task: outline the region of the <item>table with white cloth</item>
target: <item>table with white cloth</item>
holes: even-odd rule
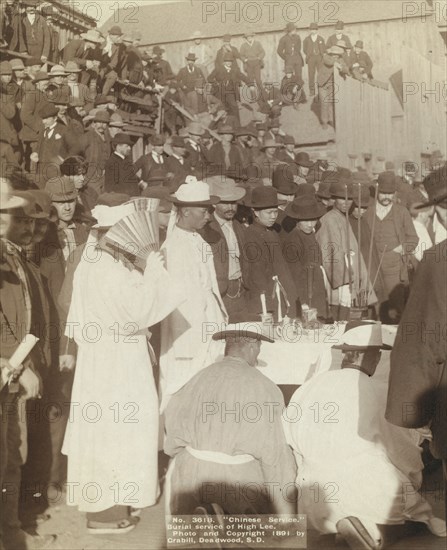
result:
[[[340,339],[345,330],[346,323],[338,323],[331,325],[327,325],[317,330],[306,330],[300,327],[296,335],[287,330],[284,340],[278,338],[274,330],[275,342],[271,343],[263,341],[258,359],[258,370],[278,385],[299,386],[314,376],[331,369],[340,368],[341,360],[341,352],[333,350],[333,346],[340,343]],[[382,335],[384,343],[392,345],[397,330],[397,326],[382,325]],[[381,361],[374,376],[388,376],[389,368],[389,352],[383,352]],[[228,330],[237,328],[242,329],[266,332],[260,323],[248,322],[235,325],[228,325]]]

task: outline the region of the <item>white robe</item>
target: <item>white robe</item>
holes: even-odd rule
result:
[[[162,399],[161,410],[163,411],[170,397],[190,380],[199,371],[215,362],[218,356],[223,353],[224,345],[223,341],[213,341],[210,336],[221,329],[228,320],[227,313],[219,292],[211,248],[198,233],[186,231],[176,225],[169,234],[162,248],[166,259],[167,271],[178,279],[182,278],[184,302],[162,322],[160,370],[160,383]]]
[[[337,533],[336,526],[338,521],[348,516],[358,517],[365,525],[390,524],[400,524],[407,520],[426,522],[433,516],[430,505],[417,492],[422,480],[422,463],[418,432],[389,424],[384,417],[387,394],[387,383],[353,369],[343,369],[319,374],[304,384],[294,393],[283,420],[287,440],[294,450],[298,465],[299,507],[300,513],[307,514],[309,526],[323,533]]]
[[[158,400],[147,343],[148,327],[158,322],[179,305],[183,298],[164,268],[148,270],[143,274],[122,261],[117,261],[108,253],[99,250],[99,258],[92,262],[83,258],[74,274],[73,293],[69,314],[67,334],[74,337],[79,347],[72,396],[72,406],[62,452],[68,456],[68,484],[67,502],[85,512],[98,512],[116,505],[143,507],[154,505],[159,494],[157,464],[158,440]]]

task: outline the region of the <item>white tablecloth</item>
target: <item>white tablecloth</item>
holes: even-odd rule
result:
[[[315,375],[340,366],[341,358],[341,352],[334,353],[332,347],[340,342],[340,338],[345,330],[345,324],[335,324],[320,330],[300,331],[297,336],[293,336],[291,331],[287,331],[285,341],[278,339],[274,343],[262,342],[257,369],[278,385],[301,385]],[[387,377],[389,370],[389,352],[383,352],[382,357],[375,376]],[[393,343],[397,327],[382,325],[382,333],[384,342],[390,345]],[[237,328],[255,329],[261,330],[261,323],[240,323]],[[236,328],[234,325],[229,325],[227,329]]]

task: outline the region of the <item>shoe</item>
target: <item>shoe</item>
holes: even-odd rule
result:
[[[447,536],[446,529],[446,523],[443,519],[434,517],[433,517],[429,519],[427,523],[427,527],[432,534],[439,537],[445,537]]]
[[[349,546],[353,550],[378,550],[382,547],[380,541],[374,539],[373,537],[358,518],[350,516],[342,519],[336,525],[337,531]]]
[[[87,529],[90,534],[100,535],[117,534],[125,534],[129,532],[134,529],[140,520],[139,517],[130,516],[118,522],[113,523],[109,523],[92,521],[87,521]]]

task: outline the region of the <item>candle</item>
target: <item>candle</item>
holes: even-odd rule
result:
[[[261,298],[262,310],[262,314],[265,315],[267,314],[266,299],[265,293],[261,293],[260,298]]]

